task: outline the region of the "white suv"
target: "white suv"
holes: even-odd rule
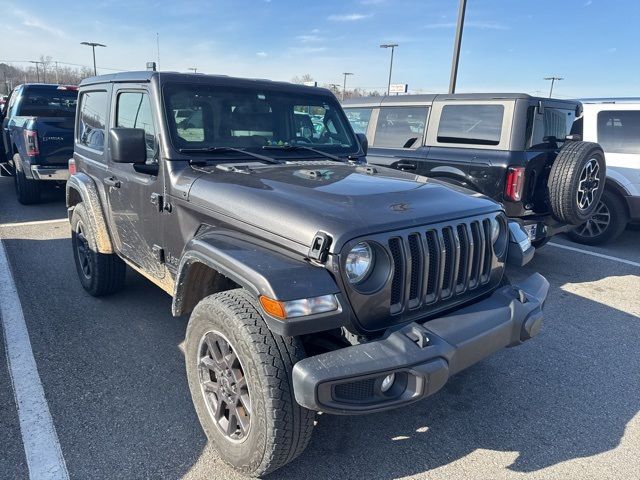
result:
[[[624,99],[583,99],[583,117],[576,122],[577,131],[571,132],[583,135],[582,140],[600,143],[605,153],[607,169],[606,189],[592,218],[569,234],[572,239],[580,243],[594,245],[613,240],[623,232],[629,222],[640,222],[640,98]]]

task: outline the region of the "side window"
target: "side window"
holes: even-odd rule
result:
[[[380,109],[379,115],[376,127],[374,142],[374,147],[393,148],[415,148],[420,146],[424,131],[429,107],[385,107]]]
[[[151,160],[155,158],[156,146],[156,137],[149,97],[146,93],[138,92],[124,92],[119,94],[117,98],[116,117],[115,126],[118,127],[144,129],[147,149],[147,159]]]
[[[106,91],[92,91],[88,92],[83,92],[80,99],[80,107],[77,132],[77,142],[81,145],[102,152],[104,149],[106,130],[106,121],[108,105],[108,97]]]
[[[354,131],[358,133],[366,134],[370,120],[373,108],[347,108],[345,112],[350,123]]]
[[[10,117],[15,115],[14,108],[16,104],[17,99],[20,95],[21,89],[19,90],[14,90],[9,99],[8,104],[6,111],[7,112],[6,117]]]
[[[597,122],[597,136],[598,142],[603,148],[605,152],[616,153],[627,153],[640,154],[640,111],[602,111],[598,113]]]
[[[575,110],[545,107],[542,114],[538,113],[538,109],[534,107],[529,107],[528,113],[527,132],[530,147],[534,147],[540,145],[548,146],[548,141],[552,138],[561,143],[565,141],[565,137],[571,133],[575,118]]]
[[[499,145],[501,137],[504,109],[503,105],[445,105],[442,110],[437,136],[437,141],[443,143],[490,145]]]

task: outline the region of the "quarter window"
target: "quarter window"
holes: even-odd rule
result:
[[[372,112],[372,108],[347,108],[345,112],[350,123],[354,131],[358,133],[366,134],[370,120]]]
[[[155,158],[156,144],[155,130],[153,122],[152,113],[149,97],[146,93],[138,92],[124,92],[119,94],[118,98],[116,118],[116,127],[133,128],[143,129],[145,133],[147,152],[147,159],[151,159]]]
[[[105,131],[108,103],[107,91],[92,91],[83,93],[81,99],[78,128],[78,143],[94,150],[103,151],[105,140]]]
[[[428,111],[428,107],[386,107],[380,109],[374,141],[374,147],[393,148],[415,148],[421,145],[421,141],[424,132]]]
[[[597,124],[598,142],[603,148],[605,152],[618,153],[627,153],[640,154],[640,111],[602,111],[598,113]]]
[[[445,105],[442,110],[438,132],[437,141],[441,143],[471,144],[484,145],[498,145],[500,141],[504,112],[504,107],[500,105]]]
[[[543,148],[547,148],[550,141],[561,143],[565,141],[565,137],[571,132],[575,119],[575,110],[555,108],[545,106],[542,114],[538,113],[538,108],[534,107],[529,107],[527,124],[527,133],[530,147],[542,146]]]

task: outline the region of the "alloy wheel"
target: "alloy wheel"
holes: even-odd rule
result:
[[[86,229],[83,223],[79,221],[76,226],[76,254],[78,258],[80,267],[83,274],[87,279],[91,279],[92,271],[91,252],[88,241],[85,234]]]
[[[611,221],[611,214],[608,207],[604,202],[600,201],[597,206],[594,213],[590,219],[576,229],[575,232],[582,237],[591,238],[599,236],[603,234],[609,226]]]
[[[219,331],[208,331],[201,340],[199,350],[198,368],[200,387],[210,414],[214,422],[222,434],[229,440],[233,442],[241,442],[245,440],[251,427],[251,413],[252,403],[244,370],[236,353],[229,341]]]
[[[598,162],[594,157],[586,163],[581,172],[577,192],[577,199],[578,207],[582,210],[588,210],[593,203],[600,184],[600,168]]]

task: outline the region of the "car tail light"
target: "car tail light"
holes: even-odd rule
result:
[[[68,164],[68,166],[69,174],[72,175],[76,173],[76,169],[75,160],[73,159],[69,159]]]
[[[512,201],[520,201],[522,197],[524,183],[525,167],[509,167],[508,169],[505,190],[505,199]]]
[[[56,88],[59,90],[70,91],[76,91],[78,90],[78,86],[72,85],[60,85]]]
[[[37,132],[32,130],[24,130],[25,143],[26,147],[26,152],[28,156],[33,157],[39,155],[39,150]]]

